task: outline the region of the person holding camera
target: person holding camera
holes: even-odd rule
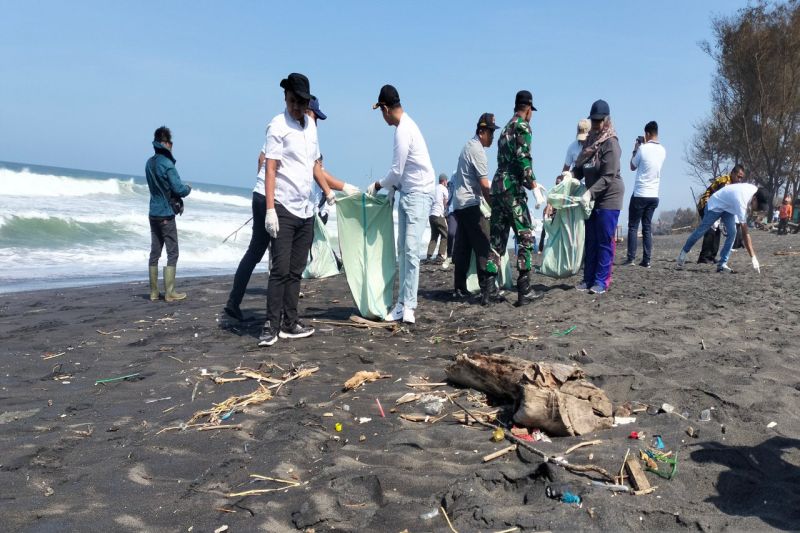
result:
[[[634,265],[637,249],[637,234],[640,221],[642,228],[643,254],[639,266],[650,268],[651,264],[652,242],[652,232],[651,228],[653,214],[659,203],[658,193],[662,167],[667,153],[658,140],[658,126],[656,121],[649,121],[644,128],[644,136],[637,137],[630,163],[631,170],[637,172],[635,181],[634,190],[629,203],[627,257],[623,265]]]
[[[150,194],[149,211],[149,221],[151,233],[151,250],[149,260],[150,301],[158,301],[160,297],[158,286],[158,263],[165,244],[167,249],[167,265],[163,270],[165,295],[164,299],[169,302],[185,299],[187,294],[175,292],[175,284],[176,266],[179,254],[177,229],[175,215],[183,213],[183,202],[181,198],[188,196],[191,191],[191,186],[182,182],[175,166],[176,161],[171,152],[173,147],[171,132],[166,126],[161,126],[154,132],[153,146],[155,153],[146,163],[145,173]]]

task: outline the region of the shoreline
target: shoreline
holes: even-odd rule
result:
[[[242,305],[248,322],[229,322],[222,312],[233,276],[179,277],[179,289],[188,293],[187,301],[150,303],[146,281],[0,294],[0,443],[5,451],[0,462],[0,517],[14,531],[212,531],[227,524],[229,531],[449,531],[440,506],[458,531],[545,530],[788,530],[800,523],[800,412],[800,294],[796,289],[798,257],[773,254],[800,245],[798,237],[753,233],[762,268],[760,277],[750,270],[745,251],[733,253],[734,275],[717,275],[712,266],[691,264],[677,272],[674,259],[685,236],[655,238],[653,268],[615,266],[612,290],[598,297],[573,290],[576,279],[552,280],[535,274],[532,283],[546,295],[522,309],[505,302],[487,309],[450,300],[451,272],[423,265],[416,325],[394,331],[344,326],[354,308],[343,276],[302,282],[300,317],[318,329],[314,336],[259,349],[257,341],[264,315],[266,274],[254,274]],[[436,421],[416,422],[401,417],[422,414],[420,404],[395,404],[407,392],[426,392],[407,383],[446,382],[444,369],[459,353],[475,351],[579,365],[616,405],[629,401],[659,406],[667,402],[689,417],[639,413],[635,423],[588,435],[533,443],[551,457],[582,441],[603,441],[571,452],[568,459],[618,472],[626,452],[641,446],[627,437],[632,430],[660,436],[679,457],[678,474],[670,481],[646,474],[657,492],[644,496],[616,495],[555,467],[555,475],[581,493],[582,508],[546,498],[539,458],[521,449],[485,463],[481,458],[510,444],[491,442],[491,431],[459,423],[450,404]],[[178,429],[196,414],[228,399],[258,391],[255,381],[215,382],[241,365],[280,377],[301,367],[319,370],[272,389],[272,398],[236,411],[223,422],[236,428],[204,431]],[[361,369],[392,375],[344,392],[344,382]],[[455,393],[472,408],[480,408],[481,395],[442,385],[430,389]],[[234,496],[255,488],[278,491]],[[697,419],[705,408],[711,411],[711,422]],[[253,475],[284,479],[287,483],[255,479]],[[695,439],[687,434],[689,424],[699,433]]]

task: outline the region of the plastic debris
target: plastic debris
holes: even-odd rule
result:
[[[705,409],[703,410],[702,410],[699,416],[699,421],[703,422],[707,422],[711,420],[711,414],[710,409]]]
[[[421,514],[420,518],[424,520],[429,520],[435,517],[439,514],[439,512],[438,508],[429,512]]]
[[[337,422],[336,424],[335,422],[334,428],[336,432],[341,432],[343,427],[341,423]]]
[[[771,429],[777,426],[777,423],[775,421],[771,421],[771,422],[767,424],[767,428]]]

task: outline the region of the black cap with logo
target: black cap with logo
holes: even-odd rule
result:
[[[533,106],[533,100],[531,92],[526,90],[521,90],[516,94],[515,103],[515,107],[522,105],[530,105],[533,110],[537,112],[537,108]]]
[[[382,106],[390,108],[400,105],[400,99],[399,94],[396,88],[390,84],[386,84],[381,88],[377,102],[372,107],[376,109]]]
[[[300,98],[307,100],[311,100],[310,86],[308,78],[305,75],[297,73],[292,73],[280,82],[280,87],[284,89],[292,92]]]
[[[495,130],[499,129],[495,122],[495,118],[494,114],[490,113],[483,113],[480,117],[476,126],[480,129],[486,129]]]

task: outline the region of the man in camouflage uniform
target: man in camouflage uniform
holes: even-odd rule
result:
[[[486,269],[490,276],[488,287],[491,294],[490,300],[496,300],[496,285],[494,281],[500,268],[500,256],[506,252],[509,228],[513,230],[518,242],[517,264],[518,272],[517,288],[518,296],[517,305],[522,305],[539,296],[530,286],[534,238],[531,218],[527,204],[527,191],[536,188],[536,178],[533,172],[530,150],[532,134],[530,124],[532,112],[536,110],[532,102],[532,96],[529,91],[523,90],[517,93],[515,101],[515,114],[503,129],[498,140],[498,167],[491,185],[490,249]]]

